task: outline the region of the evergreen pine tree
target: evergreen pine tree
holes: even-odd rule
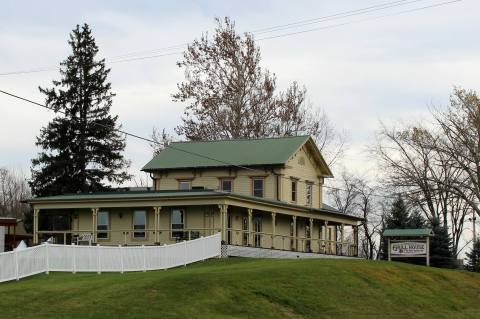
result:
[[[385,221],[385,228],[399,228],[403,229],[405,228],[409,228],[410,223],[410,219],[409,212],[404,201],[402,197],[399,196],[393,203],[388,215],[386,216]]]
[[[411,212],[411,213],[409,217],[408,226],[407,228],[419,229],[427,227],[426,226],[426,222],[425,218],[421,215],[421,213],[415,210],[416,211]]]
[[[435,267],[446,268],[454,268],[454,255],[452,249],[452,241],[448,232],[447,228],[444,227],[437,218],[436,218],[431,221],[431,227],[433,231],[434,236],[430,238],[430,265]]]
[[[385,217],[384,226],[383,230],[388,229],[392,229],[399,228],[403,229],[405,228],[409,228],[410,221],[409,212],[404,201],[402,197],[398,196],[393,203],[388,213]],[[388,242],[387,238],[382,237],[382,248],[381,255],[384,260],[388,259]]]
[[[60,80],[52,82],[54,88],[39,88],[46,96],[46,104],[57,112],[57,116],[45,127],[41,131],[36,143],[42,150],[32,162],[32,179],[29,184],[34,194],[40,196],[77,192],[99,191],[108,188],[105,182],[120,183],[130,178],[126,171],[129,164],[124,158],[122,154],[125,147],[125,138],[114,129],[120,128],[116,123],[118,117],[110,114],[112,99],[115,94],[111,92],[111,84],[106,80],[111,69],[106,69],[104,59],[99,60],[96,56],[99,51],[88,24],[81,26],[77,25],[70,35],[69,43],[72,53],[60,65]]]
[[[471,271],[478,272],[480,272],[480,239],[477,239],[473,244],[471,251],[466,253],[467,259],[467,269]]]

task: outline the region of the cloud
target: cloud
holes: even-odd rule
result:
[[[480,6],[473,2],[462,2],[454,5],[283,38],[260,41],[264,66],[277,74],[280,87],[285,88],[294,80],[307,87],[311,103],[326,110],[333,123],[340,129],[348,131],[351,139],[345,162],[349,168],[362,172],[371,163],[363,151],[371,141],[379,121],[426,117],[429,103],[446,104],[453,84],[475,89],[480,80],[479,42],[471,39],[472,31],[480,27],[476,14]],[[187,42],[214,28],[213,17],[229,15],[235,19],[239,30],[247,31],[374,5],[377,1],[364,1],[361,6],[355,1],[331,2],[305,1],[293,2],[283,1],[253,1],[231,2],[218,1],[173,3],[150,1],[135,3],[120,1],[103,2],[87,1],[80,7],[73,10],[70,4],[58,1],[48,1],[41,4],[35,2],[19,4],[12,2],[0,14],[0,72],[43,66],[57,65],[68,53],[67,36],[75,24],[87,22],[92,25],[102,56],[109,57],[125,53],[155,49]],[[168,56],[160,58],[126,63],[107,64],[112,70],[110,78],[116,96],[112,110],[119,118],[125,129],[147,137],[154,126],[172,130],[180,121],[184,105],[170,101],[177,83],[183,80],[183,72],[174,64],[180,56]],[[47,111],[0,95],[1,118],[0,123],[0,143],[2,150],[0,165],[18,165],[28,168],[30,159],[36,152],[34,141],[41,127],[47,124],[53,115]],[[36,87],[50,85],[51,80],[58,77],[57,72],[45,72],[0,78],[0,87],[39,101],[44,101]],[[129,139],[125,157],[132,159],[132,173],[136,173],[151,155],[148,143]],[[424,1],[428,5],[436,1]],[[333,24],[342,22],[333,21],[326,24]]]

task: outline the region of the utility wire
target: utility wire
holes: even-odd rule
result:
[[[313,19],[303,20],[297,22],[251,31],[252,35],[257,35],[281,31],[293,28],[302,27],[308,25],[321,23],[327,21],[339,19],[373,12],[388,9],[394,7],[403,6],[426,0],[412,0],[408,1],[404,0],[398,1],[398,0],[360,9],[352,10]],[[334,28],[356,23],[383,18],[436,7],[447,5],[453,3],[463,1],[461,0],[454,0],[452,1],[447,1],[426,6],[389,14],[364,19],[349,21],[342,23],[293,32],[263,37],[255,40],[260,41],[279,38],[321,30]],[[178,49],[184,50],[189,45],[184,43],[177,45],[161,48],[154,50],[138,51],[110,57],[107,59],[113,59],[110,63],[118,63],[142,60],[151,59],[161,57],[181,54],[184,51],[177,51],[168,53],[137,56],[135,55],[157,52],[163,52]],[[16,71],[0,73],[0,76],[16,75],[21,74],[34,73],[57,70],[59,68],[53,66],[41,68],[31,69]],[[117,58],[122,58],[119,60],[114,60]]]
[[[360,15],[372,12],[384,10],[390,8],[400,6],[402,6],[426,0],[401,0],[399,1],[394,1],[372,6],[359,9],[341,12],[336,14],[328,15],[316,18],[304,20],[299,21],[282,25],[256,30],[249,32],[257,35],[281,31],[283,30],[301,27],[307,25],[315,24],[327,21],[335,20],[339,19],[343,19],[351,16]]]
[[[363,19],[348,21],[347,22],[320,27],[304,30],[288,33],[260,38],[255,40],[260,41],[266,40],[286,37],[305,33],[322,30],[335,28],[338,27],[368,21],[381,19],[387,17],[395,16],[404,14],[436,7],[444,6],[450,4],[462,1],[463,0],[454,0],[450,1],[447,1],[426,6],[415,8],[394,13],[377,16]]]
[[[226,161],[222,160],[206,155],[195,152],[190,151],[180,148],[173,146],[171,143],[167,145],[159,142],[152,139],[146,138],[136,134],[130,133],[126,131],[113,127],[95,122],[90,123],[103,128],[111,129],[119,133],[151,143],[189,154],[217,162],[226,165],[246,170],[255,172],[264,173],[264,171],[250,167],[236,164]],[[0,89],[0,93],[2,93],[9,96],[47,109],[56,113],[60,113],[66,115],[66,111],[59,110],[26,98],[20,96]],[[298,180],[296,181],[302,183],[309,185],[314,185],[327,188],[341,191],[348,192],[349,190],[317,183],[308,182],[304,181]],[[371,194],[371,196],[386,198],[394,198],[395,196],[389,195]],[[291,180],[291,178],[279,175],[276,175],[287,180]]]

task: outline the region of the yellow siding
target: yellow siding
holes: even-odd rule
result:
[[[303,146],[287,163],[285,168],[280,172],[284,175],[281,180],[282,184],[282,201],[291,202],[291,193],[292,187],[290,178],[298,179],[297,186],[297,199],[296,204],[301,205],[306,205],[306,191],[307,187],[306,182],[313,182],[313,188],[312,207],[319,208],[322,201],[322,197],[323,187],[318,186],[322,180],[319,176],[320,174],[320,170],[315,164],[311,155],[310,155]]]
[[[275,199],[275,177],[269,170],[255,172],[244,170],[239,170],[235,171],[228,169],[204,169],[200,170],[182,170],[166,173],[168,174],[155,174],[157,190],[177,190],[179,187],[178,181],[183,179],[191,181],[191,187],[204,187],[209,189],[218,190],[220,189],[220,182],[222,178],[229,178],[233,179],[233,192],[245,195],[252,195],[252,177],[264,177],[264,197],[270,199]]]
[[[254,210],[253,216],[261,216],[261,227],[260,242],[262,248],[271,248],[287,250],[291,250],[296,246],[298,251],[305,251],[309,241],[312,252],[323,252],[322,241],[326,238],[328,241],[328,228],[331,233],[331,240],[335,240],[337,234],[335,225],[329,225],[326,229],[323,221],[314,218],[311,243],[305,228],[310,225],[310,218],[297,217],[296,228],[297,237],[296,244],[291,237],[292,216],[277,213],[275,221],[275,236],[272,244],[272,213]],[[147,209],[147,239],[133,238],[132,230],[133,226],[133,208],[113,208],[108,210],[110,219],[110,229],[114,230],[107,239],[98,239],[99,245],[150,245],[154,244],[154,209]],[[218,206],[185,206],[185,228],[193,232],[198,232],[200,236],[207,236],[220,231],[221,224]],[[245,245],[243,223],[244,217],[248,222],[248,209],[229,205],[228,214],[231,226],[229,230],[230,243],[234,245]],[[159,239],[160,244],[170,244],[176,242],[171,236],[171,210],[175,207],[162,207],[160,214]],[[72,230],[90,233],[92,229],[92,211],[85,209],[75,211],[77,217],[73,219]],[[335,253],[336,248],[333,243],[328,253]],[[246,231],[248,232],[248,225]]]
[[[252,177],[260,176],[264,177],[265,182],[264,187],[264,197],[270,199],[277,199],[276,196],[276,177],[271,170],[261,170],[254,172],[247,170],[218,169],[179,170],[161,174],[159,173],[155,174],[157,190],[176,190],[179,186],[178,182],[183,179],[191,181],[192,187],[203,187],[216,190],[220,189],[220,182],[222,178],[233,178],[233,192],[245,195],[252,195]],[[314,160],[305,147],[301,147],[286,164],[285,168],[276,169],[276,173],[282,175],[279,179],[279,200],[292,203],[291,196],[291,178],[298,180],[297,185],[297,199],[294,203],[300,205],[306,205],[307,182],[312,182],[312,207],[316,208],[320,208],[323,200],[323,187],[319,187],[323,182],[323,178],[320,178],[320,168],[316,165]]]

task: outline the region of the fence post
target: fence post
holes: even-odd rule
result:
[[[118,246],[120,250],[120,254],[121,268],[121,272],[123,275],[124,271],[124,267],[123,252],[122,245],[119,244]]]
[[[49,244],[47,243],[45,244],[46,258],[46,273],[48,276],[49,272],[49,268],[50,270],[49,263]]]
[[[18,252],[16,248],[14,251],[15,268],[15,277],[18,282],[19,279],[19,274],[18,257]]]
[[[97,273],[100,274],[101,274],[101,260],[100,245],[97,244],[97,250],[96,248],[97,254]]]
[[[187,243],[186,241],[182,242],[184,243],[184,267],[186,267],[187,261]]]
[[[167,261],[166,255],[166,251],[165,253],[166,248],[166,244],[164,243],[162,247],[162,259],[165,260],[165,265],[163,269],[166,270],[167,270],[168,266],[167,268],[166,259]]]
[[[146,272],[146,252],[145,245],[142,245],[143,257],[143,272]]]
[[[72,257],[72,273],[75,274],[76,272],[76,248],[74,244],[72,242],[71,246],[73,259]]]
[[[203,253],[202,260],[205,261],[206,257],[206,237],[201,236],[203,237],[201,237],[202,241],[202,245],[203,249],[202,255]]]

